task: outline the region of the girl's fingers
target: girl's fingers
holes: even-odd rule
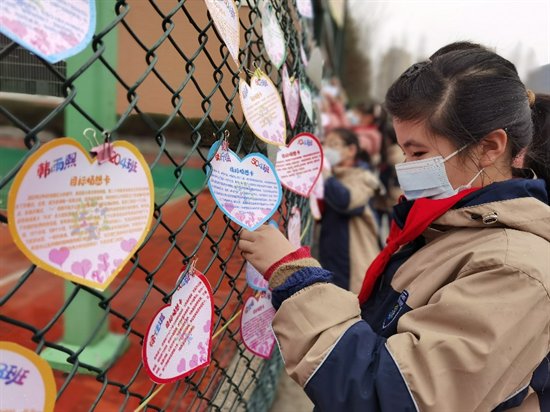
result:
[[[250,240],[248,240],[241,238],[239,242],[238,246],[244,254],[249,254],[253,252],[254,242]]]
[[[249,241],[253,241],[255,237],[256,237],[255,232],[253,232],[243,229],[240,234],[240,239],[243,240]],[[259,230],[258,228],[257,230]]]
[[[250,253],[243,251],[242,250],[241,254],[246,261],[248,261],[250,256]]]

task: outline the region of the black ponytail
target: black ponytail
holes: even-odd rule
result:
[[[532,109],[533,120],[534,128],[533,139],[527,150],[524,162],[524,166],[532,169],[538,177],[545,180],[548,188],[550,191],[550,95],[541,94],[537,94]]]

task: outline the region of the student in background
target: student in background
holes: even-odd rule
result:
[[[374,211],[384,227],[392,221],[392,212],[393,208],[398,202],[399,197],[403,194],[398,181],[395,166],[405,160],[403,150],[399,147],[393,127],[386,127],[382,148],[381,157],[381,162],[379,166],[379,178],[385,190],[374,198],[372,204]],[[380,239],[382,244],[384,244],[387,233],[381,233],[384,237]]]
[[[380,161],[380,154],[382,143],[382,134],[379,128],[377,115],[381,113],[381,108],[379,104],[370,103],[372,104],[360,104],[353,108],[349,115],[349,123],[351,128],[358,136],[360,149],[368,154],[371,160],[371,166],[376,167]]]
[[[322,265],[333,273],[335,284],[354,293],[359,293],[366,269],[379,251],[378,238],[378,228],[368,201],[380,190],[380,183],[374,174],[364,168],[358,158],[359,148],[357,136],[349,129],[337,128],[328,133],[323,144],[325,157],[331,166],[324,171],[324,191],[323,210],[319,243],[319,255]]]

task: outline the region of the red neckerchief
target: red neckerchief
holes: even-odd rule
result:
[[[361,305],[366,302],[371,294],[377,279],[384,271],[392,255],[402,246],[412,241],[422,234],[428,227],[431,223],[441,216],[467,195],[479,189],[480,188],[473,188],[464,190],[453,196],[442,199],[436,199],[422,198],[415,200],[407,216],[403,229],[401,229],[393,220],[390,230],[386,245],[383,249],[370,265],[367,271],[358,297]]]

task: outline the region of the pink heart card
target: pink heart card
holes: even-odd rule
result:
[[[286,65],[284,65],[282,71],[282,80],[283,96],[285,104],[287,114],[290,124],[291,128],[294,129],[298,117],[300,106],[300,92],[299,81],[293,77],[289,78],[288,70]]]
[[[259,357],[266,359],[270,358],[275,345],[275,336],[273,332],[271,324],[275,315],[275,310],[271,302],[271,292],[264,292],[258,297],[251,296],[246,300],[241,317],[241,336],[246,348]]]
[[[301,133],[294,137],[288,146],[280,149],[277,154],[276,162],[275,166],[282,185],[291,191],[305,197],[309,196],[319,177],[323,166],[323,161],[322,148],[318,139],[313,135],[309,133]]]
[[[145,368],[150,378],[156,383],[169,383],[183,378],[209,365],[211,360],[211,348],[214,308],[212,290],[207,278],[196,269],[191,268],[188,273],[184,272],[178,281],[180,283],[176,291],[172,296],[170,304],[161,308],[153,318],[146,332],[142,348],[142,357]]]

